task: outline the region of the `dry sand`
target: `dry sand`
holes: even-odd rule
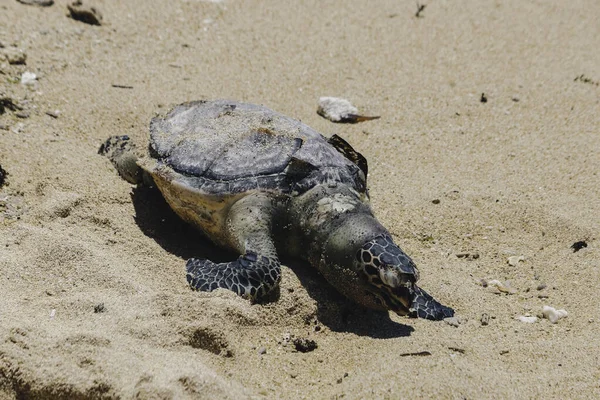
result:
[[[21,119],[8,107],[0,117],[0,165],[11,174],[0,192],[0,398],[375,398],[600,398],[599,284],[600,175],[600,1],[430,1],[418,19],[414,1],[317,1],[83,0],[103,13],[103,26],[91,26],[67,17],[67,0],[46,8],[24,5],[14,0],[0,0],[0,55],[20,48],[27,54],[26,65],[11,65],[0,56],[0,97],[10,97],[30,115]],[[185,100],[229,98],[262,104],[306,122],[322,132],[342,136],[369,159],[372,204],[377,215],[421,268],[422,287],[455,309],[463,322],[458,326],[360,310],[346,303],[306,264],[287,260],[279,302],[254,306],[226,291],[204,294],[188,290],[183,265],[189,256],[228,259],[170,213],[157,193],[136,189],[119,178],[108,161],[95,153],[109,135],[126,134],[144,141],[151,116]],[[347,97],[367,115],[382,115],[379,120],[353,125],[332,124],[315,114],[319,96]],[[570,315],[555,325],[544,319],[529,325],[514,317],[539,314],[544,304],[566,309]],[[509,280],[516,294],[497,294],[480,284],[481,279]],[[309,353],[295,352],[285,339],[291,336],[315,340],[319,348]],[[39,79],[30,89],[18,83],[24,71],[34,72]],[[588,247],[574,253],[570,245],[585,240]],[[515,267],[507,263],[508,256],[525,256]],[[479,323],[483,312],[491,317],[487,327]],[[58,119],[45,114],[59,109]]]

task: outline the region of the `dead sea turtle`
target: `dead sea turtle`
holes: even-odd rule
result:
[[[193,289],[204,291],[225,288],[252,300],[265,296],[278,287],[281,275],[279,254],[307,259],[340,292],[361,305],[375,309],[388,309],[400,314],[437,320],[452,316],[454,310],[440,304],[415,284],[419,276],[415,263],[393,242],[391,235],[375,218],[369,205],[366,159],[336,134],[328,140],[307,125],[262,106],[226,100],[189,102],[177,106],[164,117],[153,118],[150,125],[150,143],[145,154],[139,155],[127,136],[110,137],[100,148],[100,153],[107,155],[122,176],[132,183],[152,183],[157,186],[172,209],[184,220],[198,228],[217,245],[236,251],[241,255],[234,261],[223,263],[194,258],[187,260],[187,280]]]

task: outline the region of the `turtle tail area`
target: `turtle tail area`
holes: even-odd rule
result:
[[[140,184],[143,180],[143,176],[141,168],[137,164],[138,157],[135,153],[135,147],[130,141],[129,136],[125,135],[109,137],[99,148],[98,154],[105,155],[112,163],[122,178],[133,184]]]
[[[415,285],[414,288],[414,295],[410,311],[409,316],[415,318],[422,318],[432,320],[442,320],[454,316],[454,310],[451,308],[443,305],[422,289]]]

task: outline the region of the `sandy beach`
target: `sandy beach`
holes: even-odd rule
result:
[[[0,399],[217,399],[600,398],[600,241],[600,1],[429,1],[419,13],[414,1],[172,0],[82,0],[101,14],[100,26],[69,18],[68,0],[56,0],[52,6],[28,5],[16,0],[0,0],[0,166],[8,173],[0,192]],[[361,309],[341,297],[308,263],[285,259],[279,301],[255,305],[225,289],[203,294],[188,289],[184,262],[191,257],[230,260],[232,255],[217,248],[176,217],[158,192],[124,182],[97,148],[111,135],[125,135],[147,144],[149,119],[184,101],[223,98],[261,104],[304,122],[327,136],[338,134],[368,159],[371,204],[377,217],[420,268],[420,286],[456,311],[457,323],[416,319]],[[320,96],[346,97],[364,114],[382,118],[355,124],[334,124],[315,113]],[[568,316],[553,323],[541,315],[544,306],[567,310]],[[305,352],[293,345],[296,338],[313,340],[318,347]]]

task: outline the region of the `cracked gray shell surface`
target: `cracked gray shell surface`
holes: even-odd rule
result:
[[[240,194],[252,190],[259,190],[286,193],[302,193],[318,184],[338,182],[348,184],[362,194],[366,191],[365,177],[360,168],[338,151],[321,134],[299,121],[261,106],[233,101],[219,100],[190,102],[177,106],[164,117],[153,118],[150,125],[150,158],[157,162],[144,166],[153,174],[210,195]]]

